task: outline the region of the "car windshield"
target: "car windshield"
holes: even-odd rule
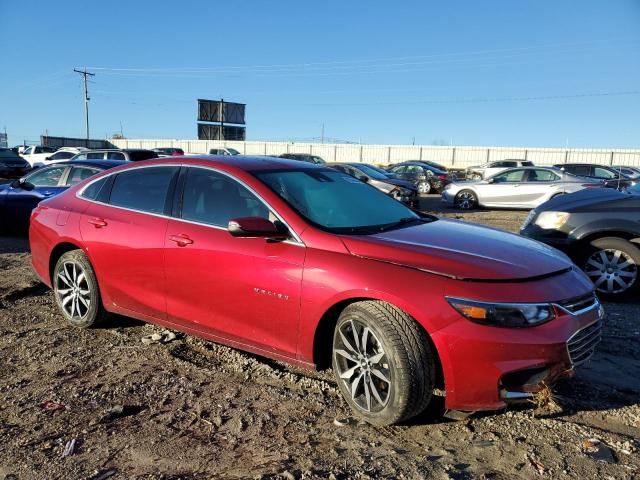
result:
[[[363,182],[346,174],[330,169],[311,169],[300,169],[254,172],[255,176],[284,200],[303,217],[318,227],[335,233],[356,234],[370,234],[422,221],[421,217],[401,203]],[[370,206],[376,204],[376,209]]]
[[[358,165],[353,168],[356,168],[360,170],[364,173],[372,178],[383,181],[388,180],[388,176],[387,176],[372,168],[367,165]]]
[[[15,154],[12,150],[8,149],[0,149],[0,159],[13,159],[20,158],[19,156]]]

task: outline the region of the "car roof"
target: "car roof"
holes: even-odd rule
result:
[[[108,169],[116,167],[121,165],[133,163],[129,162],[120,160],[69,160],[67,161],[59,162],[48,165],[44,168],[48,167],[59,166],[82,166],[95,167],[104,169]]]
[[[289,169],[295,170],[310,169],[324,169],[329,168],[325,165],[321,165],[276,157],[262,156],[228,155],[220,155],[194,154],[193,155],[175,156],[169,160],[166,158],[157,158],[134,162],[120,162],[137,166],[148,165],[158,165],[180,163],[186,165],[230,166],[247,172]]]

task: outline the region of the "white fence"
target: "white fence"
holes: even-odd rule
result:
[[[143,148],[174,147],[181,148],[187,153],[208,153],[210,148],[230,147],[248,155],[271,155],[275,156],[285,153],[307,153],[319,156],[330,162],[362,162],[378,164],[388,164],[408,160],[432,160],[448,166],[461,168],[496,160],[511,159],[526,159],[540,165],[574,162],[593,163],[609,165],[621,165],[640,166],[640,149],[572,149],[550,148],[504,147],[407,145],[337,144],[273,142],[248,141],[244,142],[166,139],[114,139],[110,142],[120,148]]]

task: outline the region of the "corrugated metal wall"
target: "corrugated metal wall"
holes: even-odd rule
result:
[[[526,159],[541,165],[571,162],[580,162],[613,165],[623,165],[640,166],[640,149],[579,149],[508,147],[494,147],[410,145],[334,144],[248,141],[244,142],[164,139],[114,139],[110,142],[120,148],[141,148],[174,147],[182,148],[186,153],[207,153],[210,148],[232,147],[244,154],[253,155],[279,155],[283,153],[308,153],[320,156],[329,162],[336,161],[363,162],[378,164],[395,163],[406,160],[432,160],[446,165],[460,168],[496,160],[509,159]]]

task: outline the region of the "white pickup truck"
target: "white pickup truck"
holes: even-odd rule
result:
[[[32,168],[40,167],[48,163],[46,158],[50,156],[57,150],[55,148],[44,146],[29,146],[19,155],[23,158],[30,164]]]

